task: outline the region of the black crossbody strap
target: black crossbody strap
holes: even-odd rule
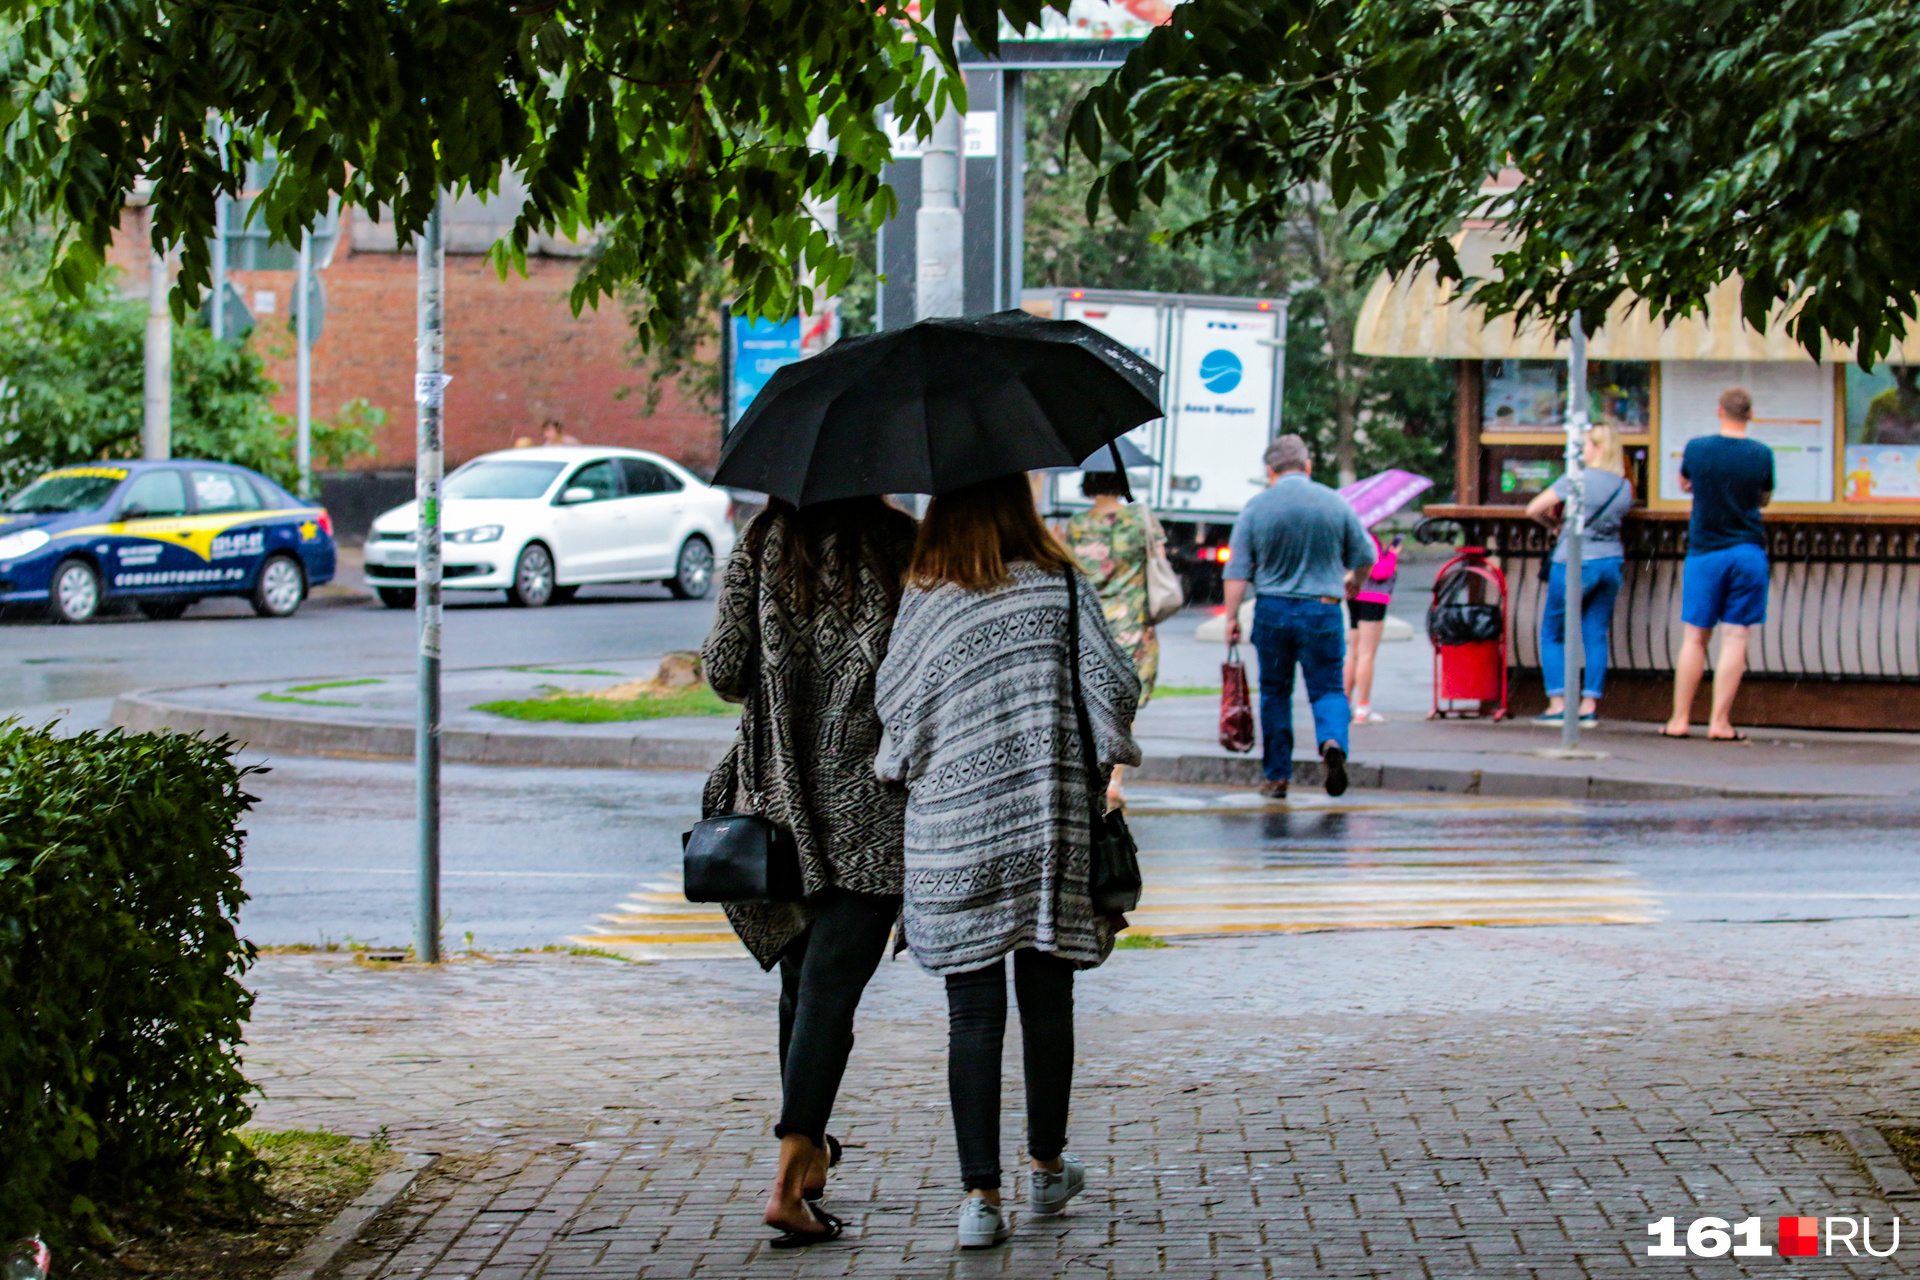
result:
[[[1072,694],[1087,790],[1090,838],[1097,839],[1105,814],[1097,792],[1099,773],[1097,757],[1091,726],[1082,691],[1080,653],[1080,630],[1078,609],[1077,572],[1069,566],[1065,573],[1068,605],[1068,653]]]

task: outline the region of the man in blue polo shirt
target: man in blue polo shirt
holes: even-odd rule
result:
[[[1293,766],[1292,693],[1296,663],[1304,678],[1329,795],[1344,794],[1351,713],[1344,689],[1345,628],[1340,607],[1358,572],[1371,566],[1376,558],[1373,542],[1352,507],[1333,490],[1310,479],[1311,457],[1302,437],[1289,433],[1276,439],[1265,454],[1269,487],[1247,503],[1233,529],[1224,583],[1228,641],[1239,641],[1239,609],[1251,581],[1256,598],[1252,638],[1259,661],[1264,775],[1261,793],[1272,798],[1286,797]]]
[[[1676,666],[1673,713],[1662,734],[1669,737],[1688,737],[1693,702],[1706,666],[1708,641],[1715,627],[1720,629],[1720,655],[1715,669],[1708,739],[1739,742],[1746,738],[1731,725],[1731,708],[1744,672],[1750,629],[1764,623],[1768,599],[1769,567],[1761,510],[1770,501],[1775,484],[1774,458],[1771,448],[1747,437],[1753,399],[1743,388],[1730,388],[1718,401],[1719,434],[1691,439],[1683,452],[1680,487],[1693,495],[1687,556],[1684,564],[1682,614],[1684,638]]]

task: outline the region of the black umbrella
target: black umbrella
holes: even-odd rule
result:
[[[1115,470],[1113,455],[1117,451],[1123,469],[1151,468],[1159,465],[1157,460],[1126,438],[1122,437],[1095,451],[1077,465],[1050,468],[1046,470],[1062,472],[1082,471],[1111,472]]]
[[[843,339],[818,356],[778,369],[728,436],[713,483],[765,492],[798,505],[887,493],[942,493],[1005,474],[1074,464],[1139,424],[1159,417],[1159,370],[1121,344],[1078,321],[1047,321],[1016,309],[973,318],[928,320],[885,333]]]

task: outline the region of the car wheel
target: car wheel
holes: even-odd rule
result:
[[[527,544],[516,561],[513,585],[506,591],[509,602],[518,607],[544,607],[554,600],[556,587],[552,554],[543,544],[536,542]]]
[[[378,597],[383,606],[392,609],[410,609],[414,607],[416,598],[415,589],[408,588],[381,587],[376,589]]]
[[[267,560],[259,572],[251,599],[253,610],[261,617],[284,618],[295,613],[304,599],[306,592],[305,574],[299,564],[291,556],[275,555]]]
[[[184,599],[160,599],[138,601],[138,609],[148,619],[157,621],[174,620],[182,616],[192,601]]]
[[[676,563],[676,574],[667,582],[674,597],[684,600],[706,599],[712,587],[715,559],[711,545],[703,537],[695,536],[689,538],[681,547]]]
[[[98,613],[102,599],[101,581],[97,572],[86,561],[76,558],[63,561],[56,568],[50,584],[49,597],[49,612],[54,621],[64,623],[82,623],[92,620]]]

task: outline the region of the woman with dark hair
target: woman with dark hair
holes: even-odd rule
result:
[[[843,1224],[816,1204],[840,1148],[825,1130],[853,1042],[853,1019],[861,994],[880,961],[901,901],[904,793],[879,781],[873,766],[882,731],[874,706],[875,675],[886,652],[916,534],[913,520],[881,498],[858,498],[797,509],[777,499],[748,526],[725,571],[715,625],[702,651],[706,678],[720,696],[745,704],[735,745],[709,778],[703,796],[703,817],[732,812],[761,814],[792,832],[800,857],[806,896],[801,904],[728,904],[726,912],[739,938],[765,969],[780,965],[779,1046],[783,1083],[779,1165],[764,1221],[781,1231],[774,1247],[793,1247],[838,1238]]]
[[[1117,644],[1130,654],[1141,683],[1140,705],[1144,705],[1152,693],[1157,675],[1159,648],[1157,632],[1148,615],[1147,562],[1158,533],[1150,511],[1143,504],[1123,505],[1120,497],[1129,490],[1120,472],[1108,470],[1083,471],[1082,494],[1093,500],[1093,507],[1072,517],[1067,523],[1064,542],[1098,594],[1102,609]],[[1121,784],[1122,766],[1115,766],[1108,787],[1109,804],[1118,805],[1123,799]]]
[[[1029,1208],[1036,1214],[1059,1213],[1084,1186],[1084,1168],[1064,1152],[1073,1060],[1073,971],[1103,962],[1125,920],[1096,917],[1089,892],[1089,795],[1107,779],[1086,777],[1077,722],[1074,672],[1068,663],[1070,607],[1077,617],[1078,679],[1100,771],[1141,760],[1130,731],[1141,688],[1131,658],[1112,639],[1094,592],[1038,517],[1026,478],[1016,473],[934,498],[924,522],[875,696],[885,731],[875,767],[880,776],[907,785],[904,940],[922,966],[946,980],[950,1023],[949,1083],[964,1186],[957,1238],[962,1248],[990,1247],[1008,1235],[1000,1205],[999,1112],[1009,953],[1020,1007],[1028,1104]]]

